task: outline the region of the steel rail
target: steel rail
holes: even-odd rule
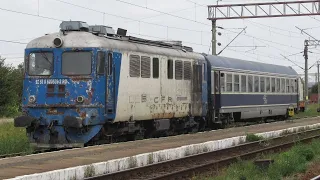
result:
[[[291,134],[287,134],[279,137],[253,142],[242,144],[232,147],[215,151],[195,155],[189,156],[179,159],[153,164],[146,166],[108,174],[87,178],[86,179],[91,179],[95,180],[106,179],[118,180],[123,179],[138,179],[151,180],[186,179],[194,177],[196,175],[210,172],[210,174],[214,174],[218,172],[218,170],[231,164],[238,161],[240,158],[244,160],[255,158],[258,155],[264,153],[277,152],[281,152],[290,148],[298,142],[302,142],[304,143],[309,142],[313,139],[320,138],[320,128],[318,129],[309,130]]]

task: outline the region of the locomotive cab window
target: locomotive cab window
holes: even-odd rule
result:
[[[92,53],[90,52],[64,52],[62,55],[62,74],[65,75],[90,75],[91,73]]]
[[[99,75],[104,74],[105,60],[105,52],[101,51],[99,51],[97,55],[97,72]]]
[[[170,58],[167,62],[167,75],[168,79],[173,79],[173,60],[170,60]]]
[[[152,63],[153,69],[153,78],[159,78],[159,59],[157,58],[153,58],[153,63],[152,61],[153,65]]]
[[[38,52],[36,53],[30,53],[29,57],[28,66],[28,74],[32,76],[47,76],[52,75],[53,71],[53,53],[49,52]]]

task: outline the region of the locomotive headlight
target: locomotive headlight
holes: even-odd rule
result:
[[[29,103],[34,103],[36,101],[36,97],[33,95],[29,96],[29,100],[28,98]]]
[[[53,42],[56,48],[57,47],[58,48],[62,46],[63,42],[64,41],[60,38],[58,37],[54,39]]]
[[[83,103],[84,101],[84,97],[82,96],[78,96],[76,100],[78,103]]]

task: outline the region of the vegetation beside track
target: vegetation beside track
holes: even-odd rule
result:
[[[320,140],[314,140],[311,144],[297,145],[288,151],[279,154],[267,155],[260,158],[263,159],[272,159],[275,161],[268,168],[262,169],[256,166],[253,161],[243,161],[239,160],[239,162],[233,164],[224,170],[219,173],[221,174],[217,177],[195,177],[194,180],[236,180],[257,180],[255,179],[264,180],[272,180],[291,179],[295,179],[294,175],[298,173],[303,173],[307,170],[309,165],[320,160]]]
[[[15,128],[13,124],[13,122],[3,122],[0,126],[0,155],[8,154],[21,153],[29,154],[33,151],[28,141],[25,128]]]
[[[295,116],[291,118],[293,119],[296,119],[308,117],[312,117],[319,116],[320,114],[318,111],[317,113],[318,104],[310,104],[306,107],[308,108],[304,111],[306,112],[298,112],[300,113],[293,115]]]

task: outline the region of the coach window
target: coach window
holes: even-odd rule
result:
[[[262,77],[261,75],[260,80],[260,92],[265,92],[265,77]]]
[[[254,76],[254,92],[259,92],[259,76]]]
[[[221,92],[224,92],[225,90],[225,75],[227,74],[223,73],[220,73],[220,82]]]
[[[294,80],[292,79],[290,79],[290,88],[291,88],[290,92],[293,93],[294,93]]]
[[[130,55],[130,58],[129,63],[130,69],[129,74],[130,72],[130,77],[140,77],[140,56],[136,55]]]
[[[169,79],[173,79],[173,60],[170,60],[170,58],[167,62],[167,78]]]
[[[241,92],[247,92],[247,76],[245,75],[241,75]]]
[[[183,71],[184,76],[184,80],[191,80],[191,62],[189,62],[185,61],[184,64],[184,73]]]
[[[286,79],[286,93],[290,93],[290,86],[289,79]]]
[[[272,92],[271,91],[270,85],[271,85],[270,81],[270,77],[266,77],[265,80],[266,88],[266,92],[268,93]]]
[[[239,75],[238,74],[234,74],[234,92],[239,92],[240,90],[240,82]]]
[[[176,60],[175,63],[175,79],[178,80],[182,80],[183,76],[183,64],[181,60]]]
[[[232,88],[233,84],[232,79],[232,74],[226,74],[227,78],[226,76],[227,90],[227,92],[232,92],[233,86]]]
[[[279,93],[282,91],[279,89],[281,89],[280,86],[280,80],[278,77],[276,80],[276,92]]]
[[[153,78],[159,78],[159,59],[157,58],[153,58],[152,67],[153,65]]]
[[[281,93],[285,93],[285,85],[286,87],[285,83],[285,79],[281,78]]]
[[[254,85],[253,80],[253,76],[249,75],[248,76],[248,92],[253,92],[253,83]]]
[[[151,64],[150,66],[151,61],[150,57],[142,56],[141,59],[141,77],[144,78],[150,78],[151,74],[150,72],[151,68]]]
[[[276,88],[275,82],[275,78],[271,78],[271,87],[272,93],[274,93]]]

